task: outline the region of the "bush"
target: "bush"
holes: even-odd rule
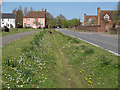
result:
[[[9,28],[5,26],[2,28],[2,31],[9,32]]]

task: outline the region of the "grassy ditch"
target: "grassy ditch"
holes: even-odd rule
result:
[[[42,31],[32,39],[29,37],[23,39],[23,38],[10,44],[3,46],[3,63],[2,61],[3,69],[2,79],[3,87],[4,88],[55,88],[117,88],[118,86],[118,57],[106,51],[79,40],[75,38],[65,35],[62,34],[54,30],[52,34],[50,31]],[[21,41],[27,43],[22,43],[22,46],[18,47]]]

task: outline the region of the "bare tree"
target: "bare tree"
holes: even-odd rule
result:
[[[27,15],[28,11],[27,7],[25,7],[24,12],[24,16]]]
[[[33,8],[31,6],[30,11],[33,11]]]

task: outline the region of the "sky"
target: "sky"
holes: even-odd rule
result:
[[[2,13],[12,13],[12,10],[16,8],[19,8],[19,6],[22,6],[23,10],[26,6],[27,7],[30,9],[30,7],[33,7],[36,11],[40,11],[43,9],[41,8],[47,9],[48,13],[49,12],[55,17],[61,14],[63,15],[69,20],[73,18],[78,18],[79,20],[79,17],[82,23],[84,20],[84,13],[86,13],[88,15],[97,15],[97,9],[98,5],[101,9],[102,10],[116,10],[117,6],[117,2],[3,2],[2,7]]]
[[[4,2],[34,2],[32,1],[37,2],[118,2],[120,0],[1,0]]]

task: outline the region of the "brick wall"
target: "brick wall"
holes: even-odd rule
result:
[[[101,32],[102,31],[102,27],[100,26],[79,26],[75,28],[78,30],[82,30],[94,32]]]

